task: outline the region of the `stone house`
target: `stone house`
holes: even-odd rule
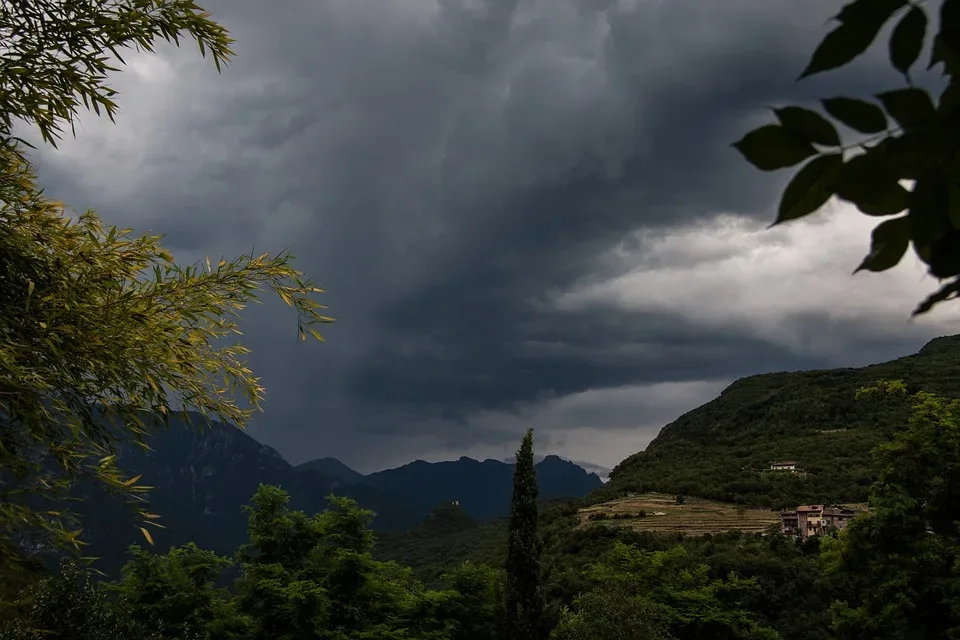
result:
[[[822,535],[833,529],[840,530],[844,529],[857,514],[856,510],[836,505],[830,506],[822,505],[805,505],[799,506],[792,510],[780,511],[781,531],[784,535],[791,535],[800,536],[803,540],[816,535]]]

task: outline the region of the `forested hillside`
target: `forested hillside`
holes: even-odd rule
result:
[[[951,397],[960,397],[960,335],[934,339],[914,355],[866,367],[758,375],[736,381],[712,401],[685,414],[663,428],[646,450],[628,457],[613,470],[609,483],[597,493],[598,500],[631,492],[654,491],[690,495],[757,506],[784,507],[805,503],[836,502],[863,502],[879,471],[870,451],[904,425],[909,411],[903,404],[881,402],[867,403],[855,401],[857,389],[881,379],[902,379],[910,391],[921,389]],[[771,461],[794,460],[802,474],[769,471]]]

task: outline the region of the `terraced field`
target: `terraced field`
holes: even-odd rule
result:
[[[683,504],[677,504],[674,495],[647,493],[622,498],[581,509],[578,513],[581,527],[594,526],[598,524],[628,527],[638,531],[650,531],[678,533],[694,536],[737,530],[747,533],[763,533],[779,526],[779,517],[776,511],[753,509],[743,509],[730,504],[695,498],[687,498]]]

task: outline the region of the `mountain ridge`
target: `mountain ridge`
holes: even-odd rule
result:
[[[470,516],[479,520],[487,520],[507,515],[512,488],[514,464],[490,458],[480,461],[462,455],[457,461],[428,462],[417,460],[402,466],[365,475],[367,483],[379,488],[397,491],[415,503],[424,511],[428,511],[438,504],[457,501]],[[540,498],[544,500],[581,497],[603,486],[602,480],[594,473],[588,473],[583,468],[552,454],[535,465],[540,486]]]
[[[613,469],[608,484],[596,494],[597,499],[650,491],[688,495],[753,506],[785,507],[803,503],[838,502],[863,502],[876,475],[870,452],[904,424],[909,414],[908,404],[891,400],[855,400],[856,390],[880,380],[902,379],[910,394],[922,390],[952,397],[960,397],[960,335],[933,338],[915,353],[884,362],[858,367],[760,374],[737,379],[712,400],[684,414],[662,428],[645,450],[627,457]],[[780,473],[769,470],[771,461],[797,460],[799,473]]]
[[[315,464],[290,465],[278,451],[258,441],[235,426],[214,422],[200,429],[203,419],[197,415],[192,425],[174,417],[169,428],[158,428],[149,440],[150,451],[127,443],[118,448],[118,464],[131,475],[142,475],[142,483],[155,488],[147,496],[151,511],[160,514],[164,529],[151,530],[157,551],[191,542],[228,556],[246,539],[247,516],[243,510],[260,483],[279,486],[290,494],[290,507],[311,514],[325,510],[327,496],[333,493],[354,499],[362,507],[377,512],[372,526],[379,533],[406,531],[420,522],[445,500],[424,500],[420,494],[410,495],[403,483],[374,483],[334,458],[326,458]],[[146,546],[129,506],[107,495],[98,484],[79,482],[72,495],[83,500],[72,509],[81,519],[90,555],[102,558],[99,568],[106,573],[115,573],[123,562],[126,548],[134,543]],[[486,486],[483,474],[474,476],[472,469],[486,469],[485,463],[453,463],[459,466],[463,484],[482,486],[490,494],[478,519],[494,518],[508,513],[510,497],[509,482]],[[549,468],[542,473],[548,492],[582,496],[592,488],[588,473],[578,467],[561,473]],[[427,484],[441,484],[430,475],[436,473],[432,463],[422,463]],[[512,466],[493,461],[502,476],[512,478]],[[587,484],[570,480],[588,478]]]

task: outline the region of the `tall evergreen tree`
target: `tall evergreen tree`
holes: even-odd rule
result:
[[[505,599],[506,610],[505,621],[508,640],[535,640],[544,637],[543,617],[545,603],[541,566],[542,541],[538,527],[538,488],[533,456],[533,429],[528,429],[517,453],[509,530],[507,562],[507,585]]]

